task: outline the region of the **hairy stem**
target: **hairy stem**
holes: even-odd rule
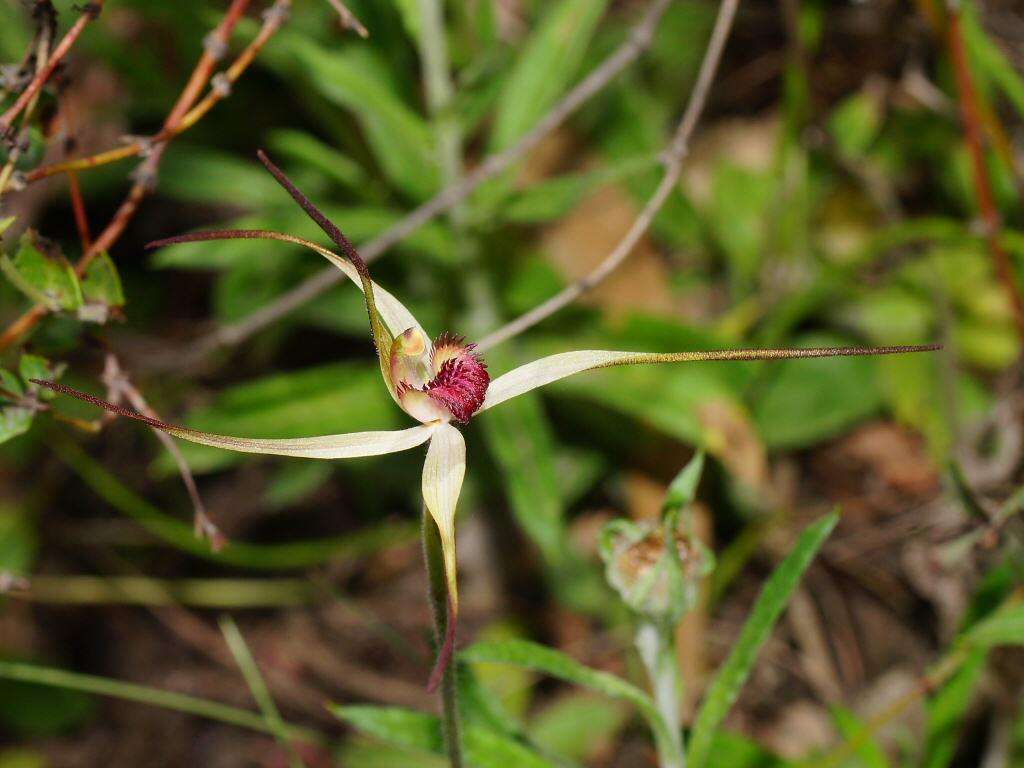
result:
[[[656,706],[664,722],[668,738],[658,741],[659,763],[660,768],[685,768],[686,760],[682,732],[680,725],[681,717],[680,704],[682,697],[682,678],[676,650],[674,628],[669,622],[645,619],[637,629],[635,643],[650,679]]]
[[[434,619],[436,643],[440,653],[448,644],[448,624],[451,617],[443,555],[439,531],[428,511],[424,505],[422,520],[422,539],[429,584],[428,593]],[[460,729],[457,695],[456,664],[449,663],[444,666],[443,676],[439,687],[442,705],[442,724],[446,750],[452,768],[462,768]]]

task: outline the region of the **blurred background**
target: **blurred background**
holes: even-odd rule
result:
[[[217,53],[226,0],[107,0],[98,18],[66,1],[0,0],[3,110],[31,80],[41,42],[58,40],[85,15],[81,34],[1,152],[5,266],[0,288],[3,399],[0,407],[0,657],[256,710],[230,636],[239,629],[284,719],[323,736],[296,756],[265,734],[207,717],[72,690],[0,678],[0,768],[116,766],[435,766],[442,758],[341,724],[324,701],[437,710],[424,685],[433,655],[419,535],[420,453],[336,463],[255,457],[179,443],[209,519],[228,543],[217,552],[193,531],[194,502],[173,455],[145,428],[64,398],[47,400],[25,380],[41,374],[211,432],[268,438],[405,427],[380,383],[358,291],[323,280],[318,257],[286,243],[231,240],[144,250],[146,242],[204,227],[268,228],[326,241],[254,158],[263,147],[357,244],[370,241],[494,154],[512,149],[586,75],[623,50],[635,58],[513,164],[380,254],[373,277],[406,302],[427,329],[481,337],[587,275],[625,235],[663,176],[662,156],[691,93],[719,8],[714,2],[621,0],[345,0],[369,34],[364,40],[329,1],[296,0],[286,21],[254,0],[238,19],[218,72],[270,28],[250,67],[203,90],[217,103],[167,143],[155,142],[203,50]],[[632,645],[630,617],[603,581],[597,532],[611,517],[656,518],[669,482],[699,446],[709,454],[692,519],[718,563],[677,633],[689,723],[708,677],[728,653],[763,582],[807,523],[838,507],[842,518],[762,652],[712,760],[719,766],[796,765],[811,759],[856,766],[1024,766],[1023,664],[1019,648],[976,654],[940,686],[926,677],[972,623],[1021,591],[1021,373],[1022,151],[1024,9],[1012,2],[779,0],[742,2],[675,187],[630,257],[592,293],[485,355],[493,375],[548,352],[585,348],[666,351],[754,346],[944,343],[937,355],[631,367],[578,376],[479,416],[465,431],[470,459],[459,515],[460,641],[526,637],[647,686]],[[512,667],[474,665],[480,701],[500,706],[556,766],[654,766],[651,741],[631,706]],[[47,175],[54,164],[128,147],[124,160]],[[80,287],[67,270],[92,248],[94,257]],[[841,756],[837,751],[866,722],[871,735]],[[629,35],[647,20],[651,41]]]

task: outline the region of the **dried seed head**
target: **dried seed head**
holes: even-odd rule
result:
[[[614,521],[603,534],[602,554],[606,563],[606,577],[609,583],[629,606],[638,612],[650,616],[677,620],[692,607],[696,600],[698,583],[710,570],[712,562],[711,555],[701,543],[690,535],[677,531],[674,536],[674,554],[666,543],[664,529],[660,527],[639,526],[626,521]]]

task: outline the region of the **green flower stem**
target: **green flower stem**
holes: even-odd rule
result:
[[[658,740],[659,768],[685,768],[686,760],[681,725],[682,676],[678,664],[674,627],[670,622],[645,619],[639,624],[635,638],[635,643],[650,679],[657,709],[664,722],[668,738]]]
[[[429,584],[428,592],[435,626],[436,645],[439,651],[444,647],[450,617],[446,575],[439,532],[427,509],[424,507],[422,520],[423,546]],[[460,729],[457,695],[456,664],[453,658],[445,667],[439,689],[442,703],[442,721],[446,750],[451,768],[462,768],[463,764],[461,752]]]

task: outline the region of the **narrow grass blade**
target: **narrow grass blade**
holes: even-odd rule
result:
[[[0,661],[0,678],[79,691],[132,701],[181,712],[273,735],[275,733],[260,714],[192,696],[121,681],[18,662]],[[288,737],[319,745],[327,740],[323,735],[310,729],[289,725],[283,725]]]
[[[281,570],[305,568],[328,561],[339,562],[409,541],[418,535],[418,527],[414,524],[383,524],[340,537],[297,541],[278,544],[255,544],[231,541],[215,554],[207,543],[195,537],[192,525],[167,515],[137,495],[67,438],[55,438],[49,442],[56,455],[73,469],[83,482],[114,508],[136,521],[156,537],[189,554],[227,565],[264,570]]]
[[[290,768],[303,768],[303,764],[289,738],[287,730],[259,668],[242,634],[234,620],[228,616],[222,616],[219,621],[219,626],[230,651],[263,715],[264,720],[281,746],[290,751]]]
[[[334,706],[330,708],[334,715],[363,733],[388,744],[417,751],[441,755],[444,750],[440,719],[432,715],[399,708],[360,705],[356,706]],[[525,745],[507,736],[481,726],[471,726],[465,729],[463,748],[467,765],[478,768],[555,768],[555,765]]]
[[[715,734],[741,690],[750,672],[762,645],[768,638],[803,574],[825,540],[838,522],[838,514],[833,513],[810,525],[801,535],[792,551],[773,573],[762,590],[729,656],[722,666],[707,692],[692,729],[689,756],[691,768],[704,768],[710,756],[711,747]]]

